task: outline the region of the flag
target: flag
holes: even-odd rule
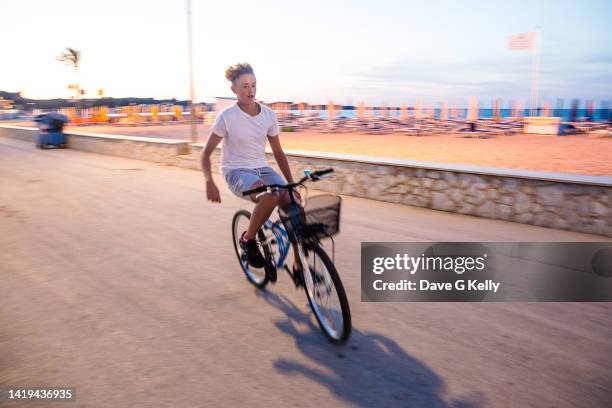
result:
[[[508,48],[511,50],[526,50],[533,49],[535,46],[536,36],[536,32],[530,32],[511,36],[508,42]]]

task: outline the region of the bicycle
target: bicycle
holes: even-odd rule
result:
[[[333,344],[344,344],[351,334],[351,319],[349,305],[343,285],[334,264],[320,244],[322,239],[331,238],[339,232],[339,224],[341,200],[339,196],[328,194],[318,195],[306,200],[304,208],[295,199],[294,194],[300,186],[307,192],[306,181],[318,181],[323,175],[333,172],[333,168],[312,172],[304,171],[305,176],[297,182],[284,185],[266,185],[242,192],[246,196],[254,193],[273,192],[285,189],[289,192],[291,203],[286,211],[278,207],[278,220],[268,219],[257,233],[257,239],[264,255],[265,263],[264,268],[255,268],[248,264],[246,254],[240,247],[239,242],[242,231],[246,230],[250,221],[251,213],[245,209],[236,212],[232,221],[232,232],[234,247],[239,263],[249,282],[259,289],[263,289],[268,283],[277,281],[277,270],[284,269],[291,277],[296,287],[303,286],[310,306],[322,331]],[[291,244],[295,245],[302,267],[291,271],[286,264]],[[332,255],[336,254],[334,245]]]

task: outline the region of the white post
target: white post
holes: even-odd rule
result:
[[[193,61],[192,38],[191,9],[191,0],[186,0],[187,16],[188,42],[189,63],[190,83],[190,100],[191,122],[191,137],[192,143],[196,143],[198,138],[197,134],[196,123],[196,114],[194,104],[194,92],[193,69]]]
[[[531,96],[531,116],[537,116],[538,92],[539,72],[540,58],[540,54],[541,30],[537,29],[535,32],[535,37],[533,41],[532,73]]]

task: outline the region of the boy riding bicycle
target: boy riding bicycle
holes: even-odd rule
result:
[[[278,120],[275,113],[268,107],[255,101],[256,89],[256,79],[252,67],[248,64],[237,64],[226,69],[225,78],[232,83],[231,89],[237,97],[237,103],[221,111],[217,116],[207,143],[202,152],[201,160],[202,168],[206,181],[206,189],[207,199],[214,203],[221,203],[219,191],[212,177],[210,156],[220,142],[224,139],[220,170],[230,190],[237,196],[255,203],[248,228],[240,237],[240,246],[246,252],[248,263],[255,268],[262,268],[266,264],[256,241],[256,234],[278,205],[285,210],[291,201],[286,190],[256,195],[242,196],[242,192],[264,185],[292,183],[294,182],[287,158],[280,144]],[[285,179],[272,169],[266,161],[265,154],[266,138],[270,144],[275,159]],[[295,268],[301,269],[300,259],[294,246],[294,251],[296,262]]]

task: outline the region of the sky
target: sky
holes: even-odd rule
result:
[[[525,100],[529,98],[533,53],[529,51],[512,51],[507,48],[509,36],[541,29],[540,100],[555,102],[557,98],[578,98],[598,101],[612,98],[612,49],[610,45],[612,12],[612,1],[435,0],[335,1],[214,1],[192,0],[194,81],[196,101],[213,102],[215,97],[233,95],[223,74],[226,67],[237,62],[249,62],[254,67],[258,82],[258,98],[264,101],[289,101],[384,104],[411,103],[418,99],[426,103],[442,101],[465,105],[470,95],[485,101],[495,98]],[[72,1],[0,0],[0,90],[13,92],[20,91],[28,98],[71,97],[67,84],[74,82],[74,71],[54,58],[68,46],[82,51],[80,82],[89,97],[95,97],[97,89],[104,89],[105,96],[189,99],[189,77],[186,0],[138,0]]]

